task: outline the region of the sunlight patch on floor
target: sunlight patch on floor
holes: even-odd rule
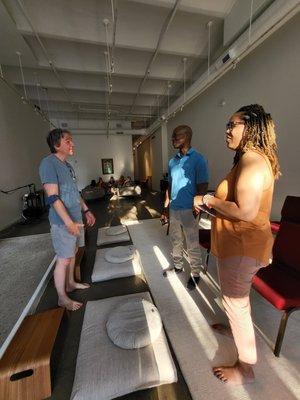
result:
[[[168,271],[168,281],[172,288],[177,299],[183,310],[186,317],[194,331],[195,334],[202,346],[205,352],[207,347],[213,346],[217,347],[217,342],[215,338],[211,333],[211,329],[208,323],[203,324],[201,318],[201,330],[199,324],[200,320],[196,317],[203,314],[199,314],[199,309],[197,305],[188,292],[177,275],[174,271]],[[161,266],[162,270],[165,270],[170,266],[168,261],[158,246],[153,246],[153,250]],[[206,355],[209,357],[211,356],[211,351]]]

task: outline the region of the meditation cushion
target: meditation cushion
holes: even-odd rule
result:
[[[106,230],[106,234],[109,236],[113,236],[122,234],[127,232],[127,230],[126,226],[120,225],[119,226],[115,226],[111,227]]]
[[[124,304],[131,299],[142,298],[151,302],[151,295],[147,292],[116,297],[112,297],[95,301],[88,301],[86,305],[80,340],[77,357],[76,368],[72,392],[70,400],[106,400],[118,398],[127,394],[144,389],[171,383],[177,381],[177,374],[163,329],[156,341],[148,346],[139,349],[125,350],[113,344],[107,334],[106,323],[111,314],[120,304]],[[143,399],[143,392],[129,397],[139,399]]]
[[[117,264],[126,262],[133,259],[135,252],[135,248],[132,246],[116,246],[118,247],[111,248],[106,251],[104,256],[106,260],[107,261],[111,263],[117,263]]]
[[[151,303],[143,299],[140,298],[136,299],[132,299],[121,305],[114,310],[106,323],[107,333],[112,342],[117,346],[124,349],[135,349],[147,346],[155,341],[161,333],[162,327],[162,322],[157,308]]]

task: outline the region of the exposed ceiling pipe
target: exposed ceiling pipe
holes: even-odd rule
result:
[[[106,77],[108,90],[106,96],[106,123],[107,135],[109,134],[110,128],[110,120],[111,112],[110,108],[111,102],[111,96],[113,88],[112,81],[112,75],[114,72],[115,67],[114,64],[114,58],[113,56],[115,44],[116,31],[117,13],[117,7],[114,6],[114,1],[112,0],[111,1],[113,28],[112,45],[109,45],[108,30],[109,20],[104,18],[103,23],[105,27],[106,41],[107,51],[103,54],[105,55],[106,69]]]
[[[251,23],[251,44],[249,44],[249,31],[241,35],[235,42],[211,67],[212,72],[208,77],[206,72],[195,82],[187,90],[185,103],[183,103],[183,96],[176,100],[170,106],[168,114],[164,115],[155,121],[148,129],[148,135],[151,135],[154,131],[160,127],[163,122],[173,117],[186,105],[193,101],[198,97],[225,74],[229,71],[235,68],[237,62],[239,62],[286,22],[296,14],[300,9],[299,0],[277,0],[253,23]],[[227,59],[224,63],[224,55]]]
[[[29,100],[28,99],[26,100],[22,94],[17,90],[16,86],[12,84],[8,81],[0,74],[0,80],[12,91],[21,99],[23,103],[28,105],[38,114],[46,121],[54,128],[56,128],[55,124],[54,124],[50,121],[45,113]]]
[[[91,134],[93,135],[102,134],[102,135],[106,134],[106,129],[102,128],[98,128],[80,127],[81,128],[69,127],[72,131],[72,135],[87,134]],[[146,130],[142,128],[143,129],[132,129],[114,128],[109,132],[116,134],[118,134],[118,132],[123,132],[123,134],[136,135],[144,135],[146,134]]]
[[[187,59],[185,56],[182,61],[183,61],[183,100],[185,103],[186,95],[186,65]]]
[[[211,30],[213,22],[214,21],[210,21],[207,23],[208,35],[208,48],[207,65],[207,74],[209,77],[210,72],[211,56]]]
[[[128,113],[117,110],[110,110],[111,115],[126,117],[141,117],[141,118],[145,117],[149,118],[149,114],[144,114]],[[79,109],[78,113],[88,113],[101,114],[105,114],[106,112],[105,108],[101,110],[101,109]],[[51,110],[53,111],[51,112],[57,112],[55,111]],[[150,117],[152,117],[151,115]]]
[[[21,0],[17,0],[17,2],[26,20],[30,26],[35,37],[38,42],[47,61],[48,62],[51,69],[59,83],[64,92],[65,95],[67,99],[70,103],[73,108],[75,106],[74,105],[68,93],[66,88],[63,83],[56,68],[47,51],[38,34],[32,23],[31,19],[27,12],[23,3]]]
[[[22,63],[21,58],[21,54],[18,50],[16,53],[18,57],[19,61],[20,70],[22,79],[23,88],[25,99],[28,100],[26,88],[24,76]]]
[[[159,37],[156,48],[146,68],[146,70],[143,78],[139,85],[138,89],[132,104],[131,109],[131,113],[136,103],[137,99],[140,94],[141,89],[148,77],[150,73],[151,67],[154,62],[156,58],[161,45],[163,39],[175,15],[181,0],[176,0],[175,4],[173,8],[167,17],[164,23],[161,31]]]
[[[114,4],[114,0],[111,0],[112,9],[113,27],[112,48],[111,46],[111,72],[114,73],[115,71],[114,52],[116,41],[116,32],[118,13],[117,4],[117,0],[115,0],[115,2]]]
[[[106,107],[106,126],[107,136],[109,135],[110,125],[110,96],[112,91],[111,70],[111,56],[109,43],[108,36],[108,30],[109,20],[106,18],[102,20],[105,27],[106,43],[106,50],[104,53],[106,70],[106,74],[107,92],[105,93]]]
[[[36,71],[35,73],[34,76],[35,74],[36,88],[38,101],[40,109],[42,109],[41,104],[40,91],[39,93],[40,84],[38,80],[38,77]]]
[[[249,45],[251,42],[251,38],[252,26],[253,10],[253,0],[251,0],[250,14],[249,21],[248,39]]]
[[[115,18],[114,7],[114,0],[111,0],[111,4],[112,16],[112,20],[114,23]]]

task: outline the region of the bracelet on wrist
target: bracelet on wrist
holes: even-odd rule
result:
[[[86,210],[82,212],[85,214],[88,212],[90,212],[90,209],[86,209]]]
[[[211,198],[215,197],[214,196],[210,194],[205,194],[202,199],[203,204],[206,206],[208,206],[208,204]]]

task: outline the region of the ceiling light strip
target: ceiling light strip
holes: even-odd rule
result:
[[[171,85],[169,81],[167,83],[167,112],[169,115],[170,101],[170,91]]]
[[[211,33],[212,21],[209,21],[207,25],[208,31],[208,52],[207,69],[207,74],[209,77],[210,73],[210,69],[211,55]]]
[[[109,69],[110,68],[109,63],[109,54],[106,50],[104,53],[105,59],[106,71],[107,91],[105,94],[106,108],[106,130],[107,136],[108,138],[110,127],[110,97],[112,89],[111,81],[111,77]]]
[[[18,57],[19,61],[19,65],[21,74],[22,81],[24,94],[26,100],[28,100],[26,88],[24,76],[23,70],[21,56],[21,54],[18,50],[16,53]]]
[[[112,16],[112,21],[114,22],[115,21],[114,6],[114,0],[111,0],[111,4]]]
[[[250,10],[249,25],[248,36],[248,40],[249,44],[251,43],[251,39],[252,27],[253,9],[253,0],[251,0]]]
[[[116,32],[118,15],[117,2],[117,0],[115,0],[115,3],[111,0],[112,2],[113,23],[113,33],[111,51],[111,73],[113,74],[115,71],[115,67],[114,52],[116,40]]]
[[[107,70],[109,74],[110,76],[111,74],[112,67],[111,64],[111,59],[110,48],[108,34],[108,29],[109,21],[108,19],[104,19],[103,22],[105,29],[106,47],[107,56],[108,62],[108,66]]]
[[[186,65],[187,59],[185,56],[183,59],[183,99],[184,103],[186,99]]]
[[[47,88],[43,88],[44,93],[45,95],[47,110],[48,118],[50,122],[50,117],[49,106],[48,95],[47,91],[48,92]],[[51,129],[51,124],[50,127]]]
[[[40,94],[39,91],[40,83],[38,81],[38,77],[36,72],[33,74],[35,75],[36,87],[37,94],[39,106],[41,110],[42,109],[41,104]]]
[[[45,57],[51,69],[59,83],[64,92],[65,95],[67,99],[70,103],[73,109],[74,105],[69,95],[67,90],[62,81],[54,64],[51,60],[47,51],[38,34],[33,25],[30,17],[22,1],[21,0],[17,0],[17,2],[25,18],[30,26],[33,33],[40,46]]]
[[[175,4],[173,8],[169,14],[164,22],[162,29],[160,33],[156,48],[146,68],[146,70],[143,78],[139,85],[137,92],[134,99],[131,107],[130,112],[132,112],[137,100],[138,96],[140,95],[141,89],[148,77],[150,73],[151,67],[156,58],[165,34],[166,34],[179,6],[179,4],[181,0],[176,0]]]

